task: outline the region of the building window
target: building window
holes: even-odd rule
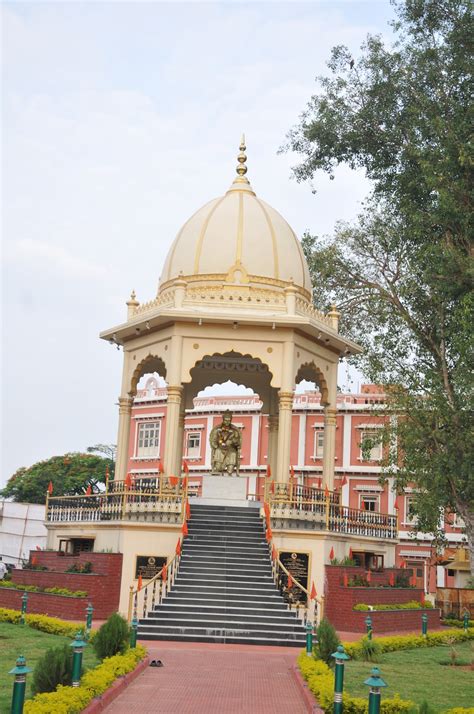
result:
[[[200,432],[190,432],[187,434],[186,455],[188,457],[193,457],[195,458],[200,457],[201,449],[201,436]]]
[[[155,422],[146,422],[139,424],[138,433],[136,455],[140,457],[151,457],[159,455],[160,423],[159,421]]]
[[[410,524],[415,524],[417,520],[415,510],[415,506],[416,498],[413,496],[405,496],[405,523]]]
[[[360,450],[360,458],[364,461],[379,461],[382,457],[382,445],[380,441],[380,435],[378,430],[366,430],[361,432]]]
[[[324,430],[319,429],[315,431],[314,442],[314,458],[323,458],[324,442]]]
[[[465,527],[465,522],[458,514],[454,513],[452,515],[452,527],[462,529],[466,528]]]
[[[377,495],[360,493],[359,496],[359,507],[361,510],[365,510],[369,512],[379,512],[379,496]]]

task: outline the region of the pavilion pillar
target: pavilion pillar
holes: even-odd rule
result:
[[[171,337],[169,365],[168,373],[166,431],[166,438],[164,452],[164,468],[166,476],[175,475],[179,476],[181,472],[182,440],[182,430],[180,442],[180,416],[182,411],[183,393],[183,388],[181,384],[181,373],[183,340],[182,336],[176,334]]]
[[[117,443],[117,456],[115,470],[115,480],[125,480],[127,471],[129,443],[130,437],[130,432],[131,412],[133,400],[130,396],[119,397],[118,401],[119,407],[119,421]]]
[[[180,475],[182,471],[183,453],[184,430],[185,420],[184,400],[182,397],[180,408],[178,423],[177,446],[176,454],[175,475]]]
[[[323,458],[323,487],[327,486],[330,490],[334,490],[335,464],[335,448],[336,426],[336,419],[337,409],[326,405],[324,415],[324,435]]]
[[[279,421],[278,415],[274,414],[270,414],[268,417],[268,431],[267,464],[270,465],[272,475],[276,478],[277,470],[277,457],[278,443]]]
[[[288,482],[289,478],[290,454],[291,445],[292,415],[293,399],[294,395],[293,391],[278,392],[279,404],[279,421],[278,434],[277,465],[276,480],[280,482]]]

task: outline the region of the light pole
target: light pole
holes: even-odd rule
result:
[[[371,671],[371,675],[368,679],[364,681],[364,684],[370,687],[369,693],[368,714],[379,714],[380,710],[381,694],[381,688],[388,686],[380,675],[380,670],[375,666]]]
[[[73,647],[72,678],[72,687],[78,687],[80,683],[82,667],[82,663],[83,651],[87,644],[82,638],[81,632],[78,632],[70,646]]]
[[[336,652],[331,655],[335,660],[335,673],[334,696],[333,714],[342,714],[343,708],[342,699],[343,695],[344,670],[345,662],[351,658],[346,654],[343,645],[338,645]]]
[[[26,675],[33,670],[26,666],[26,661],[24,656],[20,655],[16,662],[16,666],[8,672],[15,676],[13,690],[11,710],[11,714],[22,714],[23,710],[26,686]]]

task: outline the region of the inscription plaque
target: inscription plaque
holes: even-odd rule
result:
[[[280,551],[279,556],[282,563],[294,579],[298,581],[306,590],[308,588],[309,553],[289,551]],[[292,586],[290,592],[285,595],[285,598],[294,603],[298,602],[306,605],[307,599],[307,595],[296,586]]]
[[[155,556],[141,555],[136,557],[135,578],[136,580],[141,575],[143,580],[147,580],[153,578],[161,569],[163,565],[167,562],[167,558],[163,556]]]

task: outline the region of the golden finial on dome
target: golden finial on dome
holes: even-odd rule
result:
[[[237,159],[239,163],[236,168],[236,172],[240,177],[244,177],[247,172],[247,168],[246,163],[247,157],[245,153],[246,147],[245,140],[245,136],[246,135],[242,134],[241,142],[239,147],[240,151],[238,155]]]

